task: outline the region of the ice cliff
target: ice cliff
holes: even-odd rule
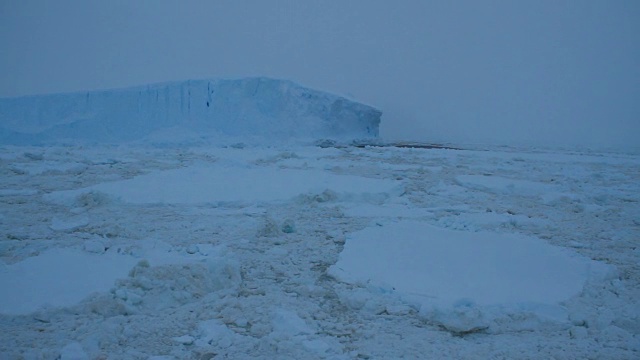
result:
[[[163,137],[187,133],[199,136],[214,134],[222,136],[275,140],[302,139],[357,139],[377,137],[381,112],[374,108],[331,94],[306,88],[288,81],[260,78],[249,78],[237,80],[192,80],[113,90],[8,98],[0,98],[0,144],[31,145],[66,142],[119,143],[155,138],[161,133]]]

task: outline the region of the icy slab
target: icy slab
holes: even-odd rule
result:
[[[84,189],[55,192],[47,195],[46,199],[61,203],[68,203],[85,193],[98,192],[113,196],[123,201],[136,204],[157,203],[181,203],[185,204],[231,202],[257,202],[289,199],[297,195],[310,193],[317,194],[328,189],[337,193],[361,194],[394,192],[399,185],[396,181],[366,178],[358,176],[336,175],[319,170],[300,170],[271,168],[217,167],[193,166],[192,167],[156,172],[121,181],[103,183]]]
[[[327,93],[306,88],[288,81],[263,78],[247,78],[238,80],[197,80],[159,84],[124,89],[0,99],[0,144],[29,145],[68,142],[120,143],[148,138],[170,140],[177,137],[182,141],[213,134],[247,138],[256,136],[271,141],[296,138],[325,139],[359,139],[377,137],[381,112],[369,106]]]
[[[117,278],[124,277],[137,260],[131,257],[112,255],[112,256],[88,254],[80,251],[67,249],[54,249],[23,261],[3,268],[0,272],[0,284],[3,294],[0,298],[0,313],[7,314],[28,314],[46,305],[56,307],[74,305],[91,293],[107,291]]]
[[[85,251],[69,248],[52,249],[17,263],[0,267],[0,288],[2,292],[0,299],[0,314],[18,315],[29,314],[45,307],[63,307],[75,305],[93,293],[106,292],[113,288],[115,281],[126,277],[132,268],[143,259],[155,266],[175,264],[186,264],[205,261],[212,278],[212,286],[222,288],[227,286],[229,269],[233,262],[228,256],[222,257],[215,248],[193,254],[180,252],[161,242],[141,242],[130,251],[122,253],[115,249],[104,252],[104,243],[102,251],[94,251],[95,243],[85,247]],[[207,249],[207,244],[201,244],[202,249]]]
[[[460,331],[467,331],[485,325],[477,325],[478,319],[485,317],[484,309],[491,309],[491,317],[495,317],[496,308],[536,311],[547,317],[563,318],[556,305],[580,293],[587,280],[604,277],[610,270],[609,266],[580,256],[565,249],[552,246],[538,239],[512,234],[499,234],[484,232],[462,232],[435,227],[418,221],[401,221],[368,228],[353,234],[347,240],[338,262],[329,269],[330,274],[346,282],[367,285],[374,285],[394,290],[427,313],[435,316],[447,326]]]

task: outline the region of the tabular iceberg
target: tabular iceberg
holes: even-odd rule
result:
[[[195,80],[159,84],[123,89],[0,99],[0,144],[31,145],[65,142],[83,142],[120,143],[140,140],[165,129],[182,129],[197,134],[213,133],[233,137],[257,137],[270,140],[307,139],[363,139],[377,137],[381,112],[375,108],[327,93],[306,88],[288,81],[263,78],[247,78],[238,80]]]

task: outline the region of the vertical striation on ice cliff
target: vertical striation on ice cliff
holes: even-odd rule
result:
[[[360,139],[377,137],[381,114],[380,110],[331,94],[306,88],[288,81],[263,78],[248,78],[237,80],[195,80],[157,84],[132,88],[65,94],[45,95],[0,99],[0,143],[21,145],[63,142],[86,142],[119,143],[140,140],[165,129],[183,129],[198,134],[214,134],[237,137],[261,137],[269,140],[306,139],[330,138],[335,139]]]

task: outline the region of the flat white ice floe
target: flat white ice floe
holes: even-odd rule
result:
[[[337,175],[319,170],[299,170],[270,168],[216,167],[193,166],[179,169],[155,172],[127,180],[103,183],[87,188],[76,190],[55,192],[47,195],[47,199],[57,202],[68,202],[85,193],[92,192],[100,192],[116,197],[125,202],[140,204],[151,203],[181,203],[185,204],[215,202],[246,202],[284,200],[305,193],[320,193],[328,189],[338,193],[358,194],[392,192],[400,185],[396,181],[376,179],[347,175]]]
[[[69,249],[54,249],[15,264],[4,267],[0,272],[0,287],[4,293],[0,298],[0,313],[7,314],[27,314],[33,312],[46,305],[54,307],[73,305],[92,293],[106,291],[112,286],[116,278],[124,277],[137,260],[132,257],[116,255],[98,255],[85,253],[81,251]]]
[[[513,234],[500,234],[485,232],[462,232],[435,227],[418,221],[401,221],[367,228],[348,237],[338,262],[330,268],[330,274],[346,282],[392,288],[407,301],[420,308],[422,315],[454,331],[464,332],[489,327],[492,320],[508,313],[525,312],[554,317],[560,322],[566,316],[559,305],[564,301],[581,292],[586,281],[604,277],[611,270],[608,265],[590,260],[562,248],[552,246],[539,239]]]
[[[228,261],[220,264],[210,260],[219,258],[216,249],[206,245],[200,245],[204,250],[193,255],[175,250],[163,243],[149,242],[139,244],[135,251],[127,253],[120,253],[114,250],[103,253],[104,249],[96,252],[96,245],[90,240],[85,246],[85,251],[68,248],[52,249],[14,264],[4,265],[0,269],[0,288],[2,292],[0,299],[0,314],[18,315],[29,314],[45,307],[65,307],[75,305],[91,294],[109,291],[117,279],[125,278],[134,265],[143,259],[149,261],[153,266],[172,264],[181,264],[209,260],[209,270],[213,275],[225,270],[216,268],[225,265]]]

